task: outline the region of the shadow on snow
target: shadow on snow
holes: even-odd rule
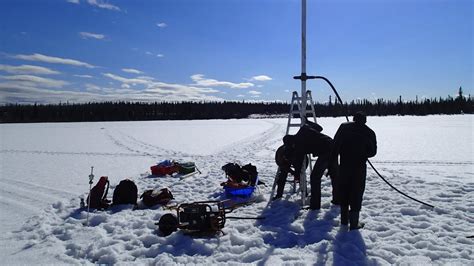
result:
[[[363,265],[368,264],[366,250],[366,246],[361,234],[358,230],[348,231],[348,227],[339,225],[337,221],[339,214],[339,208],[334,206],[329,209],[325,209],[310,211],[301,210],[299,203],[284,200],[281,200],[270,203],[263,211],[261,215],[267,218],[256,223],[261,229],[264,242],[271,247],[266,253],[264,261],[258,264],[264,264],[275,248],[290,249],[296,247],[304,248],[305,246],[320,243],[316,250],[317,254],[317,259],[314,265],[323,265],[327,264],[328,254],[333,251],[333,261],[334,265],[343,265],[354,264]],[[297,220],[304,214],[306,214],[301,228],[298,224]],[[335,236],[330,234],[336,226],[340,226]]]

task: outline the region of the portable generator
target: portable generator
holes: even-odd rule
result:
[[[225,201],[199,201],[201,202],[184,203],[177,206],[177,215],[169,213],[162,216],[157,224],[161,233],[166,236],[167,236],[178,229],[185,230],[189,233],[215,233],[221,231],[225,224],[226,220],[226,213],[232,212],[232,210],[226,209],[224,205]]]

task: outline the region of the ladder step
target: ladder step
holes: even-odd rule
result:
[[[305,111],[295,110],[292,111],[292,114],[300,114],[300,112],[306,112],[306,114],[311,113],[313,113],[313,110],[309,110],[309,109]]]
[[[297,123],[299,124],[290,124],[287,126],[292,127],[301,127],[301,123]]]
[[[295,96],[297,97],[292,97],[292,99],[297,100],[301,100],[304,98],[300,96]],[[313,98],[308,96],[310,95],[307,95],[306,99],[307,97],[307,100],[309,100]]]
[[[293,102],[301,102],[304,100],[300,97],[295,97],[297,98],[293,98],[292,101]],[[308,104],[310,102],[313,100],[308,98],[306,99]]]

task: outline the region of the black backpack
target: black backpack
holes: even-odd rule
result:
[[[222,165],[222,170],[224,170],[227,176],[230,177],[233,182],[239,183],[243,181],[247,183],[247,184],[254,187],[257,181],[257,176],[258,174],[256,166],[254,166],[250,163],[241,167],[237,164],[233,163],[229,163],[223,166]]]
[[[140,196],[145,206],[150,207],[154,206],[158,204],[165,205],[172,199],[174,199],[174,198],[170,190],[166,188],[164,188],[160,190],[147,190]]]
[[[226,174],[233,182],[240,183],[243,179],[243,175],[242,170],[238,164],[234,163],[228,163],[223,166],[222,165],[222,169]]]
[[[121,182],[115,187],[113,195],[113,205],[124,204],[132,204],[136,205],[137,203],[138,191],[137,187],[133,181],[128,179],[124,179],[126,180],[119,181]]]
[[[258,174],[256,166],[255,166],[250,163],[249,164],[242,166],[241,170],[242,170],[244,178],[243,176],[243,178],[246,182],[247,181],[250,186],[255,186],[257,179]]]

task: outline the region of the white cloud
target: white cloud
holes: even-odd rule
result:
[[[145,51],[146,56],[147,55],[154,56],[161,58],[164,57],[164,54],[159,53],[155,55],[154,53],[149,51]]]
[[[78,0],[67,0],[67,2],[75,4],[79,4],[81,2]]]
[[[262,93],[258,91],[252,90],[248,92],[248,94],[255,95],[261,95]]]
[[[104,76],[114,80],[122,83],[121,87],[127,89],[134,86],[143,86],[143,91],[150,93],[165,95],[171,95],[178,96],[183,99],[190,100],[202,99],[205,94],[216,93],[220,91],[211,88],[207,88],[178,84],[161,82],[157,81],[152,77],[142,76],[135,78],[127,78],[123,77],[110,73],[103,73]]]
[[[86,39],[90,39],[90,38],[94,39],[103,40],[105,37],[105,35],[101,34],[86,32],[79,32],[79,36],[80,34],[81,38]]]
[[[244,95],[240,94],[235,97],[237,97],[242,98],[246,96]]]
[[[191,79],[196,83],[192,85],[201,86],[205,86],[212,87],[221,86],[233,88],[238,89],[253,87],[254,85],[255,84],[247,82],[243,83],[235,83],[224,81],[219,81],[214,79],[210,79],[204,78],[204,75],[200,74],[196,74],[191,76]]]
[[[110,73],[103,73],[102,75],[110,79],[113,84],[105,87],[90,83],[85,83],[82,91],[72,90],[67,87],[68,83],[64,81],[49,79],[28,75],[24,75],[0,76],[0,93],[1,91],[0,103],[56,103],[68,101],[77,103],[84,102],[117,101],[135,101],[144,102],[167,101],[223,101],[223,99],[214,94],[220,94],[219,90],[213,88],[183,84],[167,83],[159,81],[152,77],[145,76],[141,76],[134,78],[127,78]]]
[[[201,96],[199,95],[210,93],[217,93],[220,91],[210,88],[202,88],[178,84],[159,82],[153,82],[149,88],[144,91],[173,95],[180,95],[181,97],[185,97],[197,98]]]
[[[72,76],[83,78],[94,78],[90,75],[74,75]]]
[[[0,90],[1,92],[0,103],[56,103],[68,101],[76,103],[110,101],[152,102],[159,101],[223,101],[224,99],[203,93],[188,86],[176,84],[157,83],[156,86],[146,90],[137,90],[108,87],[102,87],[92,84],[86,85],[86,91],[73,91],[65,89],[54,89],[42,88],[31,84],[27,84],[8,82],[0,82]]]
[[[115,11],[120,11],[121,9],[119,7],[101,0],[87,0],[88,4],[101,8],[110,10]]]
[[[162,22],[158,23],[156,25],[161,28],[164,28],[168,26],[166,23]]]
[[[108,95],[98,91],[93,92],[93,87],[89,87],[90,91],[85,92],[81,91],[60,90],[54,89],[42,88],[35,86],[24,84],[15,84],[1,83],[0,81],[0,91],[2,91],[2,96],[0,99],[0,103],[56,103],[68,101],[76,103],[87,102],[107,101],[120,100],[122,99],[116,95]],[[96,89],[102,90],[101,88],[97,87]]]
[[[125,72],[135,74],[142,74],[143,72],[136,69],[128,68],[123,68],[122,71]]]
[[[48,68],[38,66],[28,65],[13,66],[0,64],[0,71],[4,71],[8,73],[15,74],[31,74],[42,75],[59,74],[60,72],[52,70]]]
[[[16,84],[28,86],[37,86],[51,88],[61,88],[69,83],[65,81],[46,78],[30,75],[14,75],[12,76],[0,76],[0,79],[7,80],[7,83],[12,84]]]
[[[259,76],[255,76],[250,79],[252,81],[268,81],[272,80],[272,78],[268,76],[264,75],[257,75]]]
[[[74,92],[68,91],[64,91],[47,89],[39,88],[33,85],[29,84],[25,84],[10,82],[0,82],[0,90],[2,93],[2,97],[0,97],[0,103],[12,103],[10,102],[18,103],[49,103],[53,102],[57,103],[62,101],[71,99],[68,95],[74,94]]]
[[[139,76],[136,78],[144,80],[148,80],[152,81],[155,79],[153,77],[147,76]]]
[[[120,82],[133,85],[141,84],[143,85],[147,85],[151,83],[151,81],[149,80],[137,78],[127,78],[123,77],[110,73],[103,73],[102,75],[104,76]]]
[[[49,56],[41,54],[35,53],[36,54],[28,55],[24,55],[22,54],[11,56],[12,58],[30,61],[34,61],[41,62],[57,64],[63,64],[90,68],[94,68],[96,67],[92,65],[87,63],[72,59],[68,59],[56,57]]]
[[[85,85],[87,91],[101,91],[101,88],[98,86],[93,84],[87,83]]]

